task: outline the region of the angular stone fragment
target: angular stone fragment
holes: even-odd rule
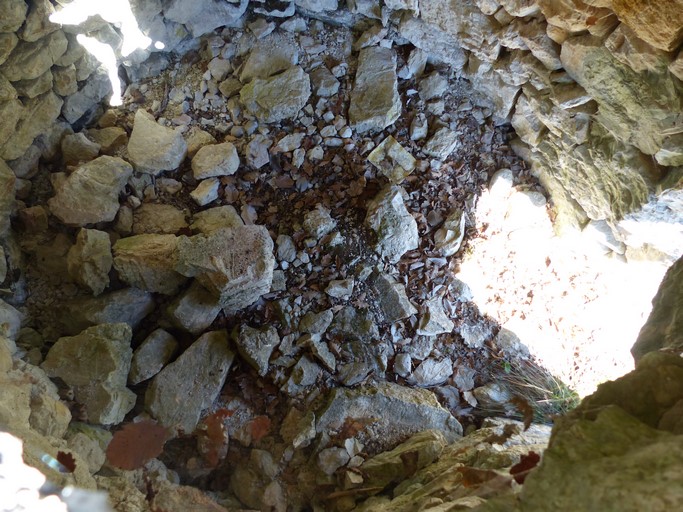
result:
[[[273,145],[273,141],[265,136],[260,134],[256,134],[247,145],[246,150],[246,158],[247,164],[257,169],[262,167],[270,162],[269,148]]]
[[[443,308],[442,299],[438,297],[429,301],[425,305],[425,312],[421,318],[417,333],[421,335],[432,336],[444,333],[449,333],[454,329],[454,324],[446,314]]]
[[[443,161],[457,148],[459,140],[457,134],[447,128],[440,128],[427,142],[423,149],[426,154]]]
[[[285,71],[267,79],[255,79],[240,90],[240,99],[250,113],[254,115],[262,122],[271,123],[295,117],[305,104],[310,95],[310,79],[300,66],[293,66]]]
[[[163,171],[176,169],[183,161],[187,153],[187,145],[180,132],[160,125],[156,122],[153,116],[142,109],[137,109],[135,116],[133,130],[128,145],[128,154],[137,171],[157,175]]]
[[[214,177],[201,181],[199,184],[190,194],[193,200],[200,206],[204,206],[214,201],[218,198],[218,193],[220,186],[220,181]]]
[[[674,51],[683,41],[683,2],[679,0],[661,0],[655,3],[644,0],[612,0],[612,8],[622,22],[635,32],[637,36],[656,48],[666,51]]]
[[[4,236],[10,228],[10,215],[14,209],[15,203],[15,184],[16,180],[14,172],[6,165],[4,161],[0,159],[0,237]]]
[[[417,309],[410,302],[406,294],[405,287],[388,274],[380,274],[372,281],[372,285],[376,293],[380,307],[384,316],[384,320],[388,323],[393,323],[417,313]]]
[[[45,73],[67,50],[68,42],[63,32],[59,30],[36,42],[20,42],[14,49],[3,65],[2,71],[6,78],[13,82],[21,80],[36,79]]]
[[[164,16],[168,19],[188,27],[192,35],[196,38],[211,31],[220,26],[231,25],[241,18],[249,4],[248,0],[241,0],[234,2],[218,2],[214,0],[199,0],[188,3],[182,0],[171,0],[164,9]]]
[[[82,228],[77,235],[76,242],[69,251],[67,258],[67,266],[70,277],[87,288],[96,296],[103,292],[109,284],[109,273],[113,262],[110,239],[106,232]]]
[[[321,65],[310,72],[310,77],[314,94],[320,97],[331,97],[337,93],[340,85],[337,79],[328,69],[325,65]]]
[[[346,279],[342,280],[331,280],[325,290],[325,291],[329,296],[344,300],[350,298],[353,292],[355,281],[354,279]]]
[[[429,100],[442,97],[448,88],[448,79],[435,71],[421,80],[418,85],[418,89],[420,97],[423,101],[429,101]]]
[[[369,47],[361,50],[349,110],[350,125],[360,133],[371,131],[379,131],[393,124],[400,115],[402,106],[397,87],[396,62],[396,54],[390,49],[379,47]]]
[[[368,156],[368,160],[384,174],[392,184],[398,184],[404,180],[415,168],[416,164],[416,159],[397,142],[393,136],[387,136]]]
[[[169,295],[175,294],[180,286],[186,281],[186,277],[176,272],[178,239],[174,235],[144,234],[119,239],[113,246],[114,266],[123,281],[134,287],[147,291]]]
[[[221,228],[229,228],[243,226],[244,222],[233,206],[225,205],[211,208],[194,214],[192,223],[190,227],[195,232],[199,232],[208,235]]]
[[[251,305],[262,295],[270,290],[274,265],[273,243],[265,226],[251,225],[220,229],[208,235],[201,234],[191,237],[179,236],[176,270],[183,275],[196,278],[199,283],[216,296],[225,310],[232,312]]]
[[[188,434],[194,431],[202,411],[211,406],[221,390],[235,355],[228,347],[228,337],[224,331],[212,331],[205,334],[198,339],[172,363],[168,365],[155,376],[145,395],[145,406],[149,413],[165,427]]]
[[[403,254],[418,247],[419,239],[416,221],[405,207],[403,199],[404,190],[397,186],[388,186],[381,190],[378,194],[369,204],[365,222],[377,235],[377,241],[374,248],[380,255],[393,263],[398,262]]]
[[[126,132],[123,128],[113,126],[99,129],[92,128],[87,130],[87,134],[88,138],[100,146],[101,152],[104,154],[111,155],[119,148],[127,144],[128,140],[128,136]]]
[[[104,68],[96,68],[93,73],[88,76],[83,87],[78,90],[64,99],[64,104],[62,108],[62,116],[70,123],[74,123],[85,116],[95,108],[106,96],[112,92],[111,83],[107,74]]]
[[[220,144],[202,146],[192,159],[191,165],[194,177],[198,180],[204,179],[209,177],[231,175],[236,172],[240,164],[240,160],[234,145],[228,142]]]
[[[33,79],[17,81],[12,84],[19,96],[25,98],[34,98],[51,90],[53,86],[53,76],[50,70],[48,70],[37,78]]]
[[[605,42],[605,46],[609,49],[613,56],[623,64],[627,65],[637,72],[651,71],[657,73],[661,73],[666,68],[670,61],[670,57],[668,53],[662,50],[656,48],[638,38],[632,30],[622,23],[610,35]]]
[[[0,299],[0,335],[11,340],[15,340],[21,327],[22,315],[19,311],[9,304]]]
[[[63,97],[75,94],[78,90],[78,86],[75,66],[73,64],[65,67],[53,66],[52,73],[54,83],[53,87],[55,93]]]
[[[254,368],[255,368],[260,376],[265,376],[269,367],[269,360],[273,350],[280,344],[280,339],[276,329],[270,326],[258,329],[242,324],[233,334],[233,340],[237,346],[239,354]]]
[[[48,353],[42,367],[50,377],[59,377],[73,388],[75,400],[85,406],[85,414],[89,422],[107,425],[120,423],[127,412],[131,410],[135,403],[135,394],[126,388],[126,381],[130,367],[132,352],[130,345],[132,334],[131,328],[125,323],[99,325],[87,329],[76,336],[60,338],[52,347]]]
[[[460,247],[464,238],[465,232],[465,216],[463,211],[459,209],[455,209],[446,219],[442,227],[435,232],[434,237],[435,248],[442,256],[447,257],[456,254]]]
[[[178,348],[178,342],[171,334],[161,329],[157,329],[151,333],[133,353],[130,372],[128,376],[128,381],[131,385],[135,385],[156,375],[172,358]]]
[[[331,217],[330,212],[323,205],[318,205],[315,210],[308,212],[304,217],[303,226],[308,235],[318,240],[336,228],[336,221]]]
[[[58,185],[55,196],[48,200],[50,211],[64,223],[69,226],[83,226],[94,223],[113,221],[119,208],[118,196],[133,171],[132,167],[125,161],[119,158],[107,156],[102,156],[81,166],[66,179]]]
[[[98,144],[88,139],[84,133],[67,134],[61,141],[62,158],[66,165],[74,165],[87,162],[93,160],[99,155],[100,147]]]
[[[279,33],[274,33],[259,41],[251,50],[240,71],[239,79],[244,85],[255,78],[266,79],[288,69],[293,66],[297,65],[299,60],[298,47],[288,38]]]
[[[197,335],[206,330],[213,322],[221,311],[221,306],[216,297],[197,282],[194,280],[190,287],[183,292],[168,306],[166,312],[173,325],[191,333]]]
[[[448,64],[455,70],[461,70],[467,62],[468,58],[461,46],[461,42],[460,38],[434,25],[426,23],[423,19],[410,16],[404,16],[399,26],[399,32],[401,36],[407,39],[418,48],[424,51],[429,57]]]
[[[655,158],[660,165],[669,166],[683,166],[683,135],[679,133],[666,138],[663,142],[662,147],[654,154]]]

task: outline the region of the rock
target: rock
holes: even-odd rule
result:
[[[214,0],[201,0],[188,4],[181,0],[172,0],[164,10],[164,15],[167,19],[184,25],[188,27],[194,39],[219,27],[232,25],[240,19],[248,6],[248,0],[240,0],[236,2],[218,2]]]
[[[78,90],[78,86],[75,66],[73,64],[65,67],[57,66],[53,66],[52,71],[54,92],[60,96],[65,97],[75,94]]]
[[[435,71],[420,81],[418,85],[418,89],[420,97],[423,101],[428,101],[437,98],[441,98],[448,88],[448,80],[436,71]]]
[[[381,190],[377,195],[368,205],[368,212],[364,221],[377,235],[377,242],[374,247],[375,251],[392,263],[398,262],[403,254],[418,247],[419,238],[416,222],[405,207],[403,200],[404,190],[398,186],[388,186]]]
[[[135,114],[133,130],[128,145],[128,154],[137,171],[157,175],[164,171],[178,168],[187,154],[187,145],[180,132],[160,125],[155,120],[153,116],[142,109],[138,109]]]
[[[188,148],[187,152],[187,156],[191,158],[194,156],[201,147],[211,144],[216,144],[217,140],[209,133],[197,128],[190,128],[186,139]]]
[[[255,79],[240,90],[240,99],[250,113],[254,115],[262,122],[271,123],[295,117],[305,104],[310,95],[310,79],[300,66],[294,66],[281,73],[267,79]]]
[[[257,169],[261,168],[265,165],[270,163],[270,159],[269,148],[273,145],[273,141],[261,134],[256,134],[247,145],[246,152],[246,158],[247,164]]]
[[[338,9],[338,0],[294,0],[295,5],[299,7],[308,11],[316,13],[326,11],[334,11]]]
[[[87,114],[91,113],[97,106],[107,95],[112,93],[111,83],[107,74],[104,68],[98,68],[96,73],[88,77],[84,86],[76,92],[66,97],[62,109],[62,116],[70,123],[74,123],[82,118],[87,118]]]
[[[416,159],[397,142],[392,136],[387,136],[368,156],[368,160],[384,174],[392,184],[399,184],[416,168]]]
[[[195,232],[199,232],[208,235],[222,228],[229,228],[243,226],[244,222],[233,206],[225,205],[208,209],[194,214],[192,223],[190,227]]]
[[[92,229],[82,228],[77,235],[76,242],[69,251],[67,258],[68,271],[71,278],[91,291],[94,296],[100,295],[109,284],[109,272],[112,268],[113,260],[109,235],[105,232]]]
[[[175,354],[179,346],[178,342],[172,335],[162,329],[156,329],[147,337],[133,353],[130,372],[128,376],[128,381],[130,385],[135,385],[153,377],[168,363]]]
[[[410,384],[422,387],[431,387],[445,383],[449,377],[453,374],[453,363],[449,357],[438,361],[430,358],[422,361],[407,379]]]
[[[318,205],[315,210],[310,211],[304,215],[304,219],[303,226],[307,234],[317,240],[319,240],[336,228],[336,221],[331,217],[330,212],[323,205]]]
[[[297,342],[297,346],[305,347],[309,349],[313,356],[319,361],[331,372],[335,372],[336,368],[336,359],[326,343],[320,339],[320,335],[316,334],[312,335],[308,334],[301,337]]]
[[[424,146],[423,151],[428,155],[443,161],[455,150],[459,143],[458,134],[446,128],[441,128],[436,131]]]
[[[662,147],[654,154],[655,158],[660,165],[669,166],[683,166],[683,148],[681,145],[683,138],[679,133],[666,138],[663,142]]]
[[[279,235],[276,241],[277,247],[277,259],[281,262],[286,262],[291,263],[296,259],[297,251],[296,247],[293,240],[290,236],[286,235]]]
[[[4,237],[10,227],[10,216],[14,209],[15,205],[15,186],[16,180],[14,172],[7,166],[3,160],[0,160],[0,237]]]
[[[286,152],[290,152],[300,148],[301,144],[303,140],[307,133],[301,132],[289,134],[279,140],[275,146],[271,151],[273,154]]]
[[[443,226],[435,232],[434,237],[435,248],[442,256],[447,257],[451,256],[457,253],[463,241],[465,233],[465,223],[466,219],[463,211],[459,209],[455,209],[447,218],[444,222]]]
[[[325,403],[317,414],[316,429],[318,433],[327,432],[340,429],[349,418],[362,423],[364,419],[372,422],[373,436],[379,445],[385,448],[393,446],[410,435],[432,429],[440,431],[449,443],[462,436],[462,427],[450,413],[441,407],[432,393],[423,389],[409,388],[388,382],[382,382],[375,385],[364,385],[351,389],[337,388],[329,392]],[[385,411],[379,418],[377,411]]]
[[[225,311],[233,312],[253,304],[262,295],[270,290],[273,269],[275,261],[273,255],[273,242],[264,226],[251,225],[232,228],[222,228],[208,235],[201,234],[191,237],[179,236],[178,247],[178,261],[175,270],[188,277],[195,277],[198,282],[218,298]]]
[[[99,155],[100,149],[100,145],[88,139],[85,134],[81,133],[69,134],[64,137],[61,142],[61,147],[62,157],[65,165],[75,165],[88,162],[94,159]]]
[[[461,46],[461,42],[459,37],[435,25],[428,23],[421,19],[410,16],[403,16],[400,22],[399,29],[399,34],[418,48],[422,50],[430,57],[435,60],[449,64],[453,70],[461,70],[466,63],[468,58]]]
[[[19,2],[12,0],[2,0],[0,3],[0,11],[3,12],[3,16],[0,22],[0,32],[15,32],[19,30],[26,18],[28,7],[25,2]]]
[[[69,449],[79,454],[80,456],[87,464],[90,474],[94,475],[95,473],[99,472],[106,461],[106,455],[105,450],[112,438],[112,434],[108,431],[102,428],[78,422],[73,422],[69,427],[65,437]]]
[[[20,41],[9,56],[3,65],[2,72],[7,79],[12,82],[16,82],[22,80],[36,79],[45,73],[66,52],[68,43],[63,31],[59,30],[35,42],[28,42]]]
[[[638,37],[656,48],[666,51],[672,51],[679,47],[683,40],[683,30],[682,26],[683,16],[683,4],[678,0],[664,0],[655,7],[644,0],[614,0],[610,5],[620,20],[636,33]]]
[[[289,378],[282,389],[286,393],[291,396],[295,396],[301,394],[308,387],[315,385],[321,372],[321,368],[307,356],[303,355],[293,368]]]
[[[37,78],[28,80],[22,80],[17,82],[13,82],[12,85],[19,97],[30,98],[34,98],[51,90],[53,86],[53,74],[48,70]]]
[[[208,329],[220,312],[221,307],[216,297],[195,281],[167,307],[166,312],[172,324],[177,327],[196,335],[197,335]]]
[[[265,376],[269,367],[269,360],[273,350],[280,344],[280,339],[276,329],[270,326],[259,329],[253,328],[243,324],[233,332],[232,338],[236,345],[239,353],[253,368],[255,368],[260,376]]]
[[[320,97],[331,97],[337,94],[340,85],[338,81],[325,65],[321,65],[313,70],[310,74],[311,84],[312,82],[313,93]]]
[[[162,510],[168,512],[181,512],[187,510],[195,510],[199,512],[223,512],[227,509],[220,505],[206,493],[195,487],[187,485],[178,485],[165,480],[160,480],[154,487],[154,495],[149,504],[152,510]]]
[[[135,235],[144,234],[174,234],[188,227],[186,219],[186,212],[175,207],[169,204],[144,203],[134,211],[132,231]]]
[[[228,141],[224,143],[213,145],[208,145],[201,148],[192,159],[191,165],[194,176],[198,181],[209,177],[231,175],[235,173],[239,167],[240,161],[237,151],[234,145]]]
[[[265,39],[257,42],[252,48],[239,73],[239,79],[241,83],[246,84],[255,78],[266,79],[290,68],[297,65],[299,60],[298,47],[294,44],[290,38],[278,33],[268,35]]]
[[[411,50],[405,66],[399,70],[398,74],[399,78],[408,79],[420,77],[424,72],[427,62],[428,56],[426,52],[419,48],[415,48]]]
[[[328,295],[332,297],[344,300],[348,300],[351,296],[353,292],[355,281],[354,279],[346,279],[342,280],[333,280],[329,282],[325,290]]]
[[[130,285],[143,290],[168,295],[174,295],[182,284],[186,281],[186,277],[176,272],[179,240],[173,235],[151,234],[143,234],[120,239],[113,245],[114,267],[122,280]]]
[[[379,274],[372,282],[378,301],[386,322],[392,324],[417,313],[417,309],[411,303],[406,294],[405,287],[391,276],[387,274]]]
[[[401,113],[402,106],[397,87],[396,64],[396,54],[390,49],[379,47],[369,47],[361,50],[349,109],[349,119],[351,127],[359,133],[370,131],[379,131],[391,125],[397,120]]]
[[[425,312],[421,318],[417,333],[426,336],[434,336],[439,334],[450,333],[454,329],[454,324],[446,314],[444,310],[441,297],[437,297],[425,303]]]
[[[204,206],[218,199],[218,193],[220,186],[220,182],[218,178],[213,177],[202,181],[199,184],[190,194],[193,200],[200,206]]]
[[[535,22],[523,21],[519,26],[519,34],[522,41],[535,57],[549,70],[556,70],[561,69],[562,65],[560,58],[560,47],[547,34],[547,26],[539,22]]]
[[[79,167],[65,180],[56,187],[56,195],[47,201],[51,212],[68,226],[81,226],[101,222],[108,222],[114,219],[119,208],[118,197],[133,171],[132,166],[118,157],[102,156]]]
[[[309,312],[304,315],[299,322],[298,329],[302,332],[314,335],[323,335],[330,325],[334,317],[332,310],[328,309],[318,313]]]
[[[188,434],[193,432],[199,420],[202,411],[211,406],[221,390],[234,357],[228,346],[227,334],[223,331],[212,331],[206,333],[199,338],[172,363],[168,365],[154,377],[145,395],[145,406],[149,413],[165,427]]]
[[[479,323],[472,323],[466,322],[460,327],[459,332],[465,344],[471,348],[479,348],[483,347],[485,343],[491,336],[491,327],[487,325],[486,326]]]
[[[125,387],[132,356],[130,345],[132,331],[127,324],[104,324],[88,328],[77,336],[59,338],[48,353],[42,367],[50,377],[58,377],[73,388],[75,400],[85,406],[85,413],[89,422],[107,425],[116,424],[122,421],[126,413],[132,409],[135,403],[135,395]]]
[[[350,457],[345,448],[337,447],[332,447],[321,450],[318,454],[317,459],[318,468],[325,474],[329,476],[333,475],[337,470],[348,463]]]
[[[222,95],[227,99],[229,99],[238,94],[242,87],[242,83],[237,79],[232,77],[228,77],[227,79],[222,81],[218,86],[218,88]]]
[[[107,323],[127,323],[131,328],[135,328],[144,318],[154,310],[155,306],[154,298],[150,293],[134,288],[127,288],[100,295],[95,298],[77,299],[69,302],[60,308],[60,320],[63,331],[67,334],[76,334],[90,326]]]
[[[9,304],[0,299],[0,335],[11,340],[15,340],[21,327],[22,315],[19,311]]]

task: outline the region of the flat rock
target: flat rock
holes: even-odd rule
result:
[[[269,367],[269,360],[273,350],[280,344],[280,339],[276,329],[272,326],[268,326],[260,329],[254,328],[247,325],[241,325],[233,334],[233,339],[239,353],[258,373],[262,377],[266,375]]]
[[[187,145],[180,131],[165,127],[158,124],[152,115],[142,109],[138,109],[135,114],[133,130],[128,145],[128,154],[137,171],[149,173],[155,175],[167,170],[173,170],[179,167],[187,153]]]
[[[464,212],[460,209],[456,209],[447,217],[442,226],[435,232],[434,237],[435,248],[442,256],[446,257],[454,255],[459,250],[465,235],[465,217]]]
[[[134,169],[125,161],[116,157],[102,156],[81,166],[66,179],[58,185],[55,196],[48,200],[50,211],[64,223],[69,226],[81,226],[101,222],[108,222],[114,219],[119,208],[118,196]]]
[[[123,421],[125,414],[132,409],[135,403],[135,394],[126,388],[126,381],[130,367],[132,352],[130,345],[132,334],[131,328],[125,323],[99,325],[87,329],[76,336],[60,338],[51,348],[47,355],[42,367],[50,377],[59,377],[74,390],[74,399],[85,406],[85,413],[89,422],[106,425],[116,424]]]
[[[340,84],[336,77],[333,75],[325,65],[321,65],[310,72],[310,77],[313,89],[313,93],[320,97],[330,97],[338,93]]]
[[[132,230],[133,234],[175,234],[189,226],[186,219],[187,213],[170,204],[156,203],[144,203],[134,210]]]
[[[434,336],[440,334],[449,333],[454,329],[454,324],[446,314],[444,310],[441,297],[438,297],[426,302],[425,307],[425,312],[421,318],[417,331],[418,334],[426,336]]]
[[[404,285],[400,283],[390,275],[386,274],[379,274],[372,282],[379,304],[386,322],[393,323],[408,317],[417,313],[417,309],[412,305],[407,296]]]
[[[190,228],[195,232],[199,232],[208,235],[222,228],[229,228],[243,226],[244,222],[233,206],[228,205],[224,205],[211,208],[194,214]]]
[[[403,199],[405,192],[400,186],[388,186],[381,190],[375,198],[369,202],[365,223],[377,234],[377,242],[374,248],[380,255],[393,263],[398,262],[403,254],[418,247],[419,239],[416,221],[405,207]]]
[[[191,165],[194,177],[199,180],[211,177],[231,175],[235,173],[239,167],[240,161],[237,151],[234,145],[229,142],[219,144],[202,146],[192,159]]]
[[[304,106],[311,93],[309,77],[300,66],[294,66],[277,75],[266,79],[255,79],[240,90],[240,98],[247,110],[262,122],[271,123],[295,117]]]
[[[177,340],[169,333],[162,329],[156,329],[147,337],[133,353],[130,371],[128,377],[128,381],[132,386],[151,378],[157,374],[171,359],[175,354],[179,346]]]
[[[220,186],[219,178],[213,177],[201,181],[199,184],[190,194],[193,200],[200,206],[204,206],[218,199],[218,194]]]
[[[102,293],[109,284],[109,273],[112,267],[113,260],[109,235],[103,231],[82,228],[77,235],[76,242],[69,250],[67,257],[67,266],[70,277],[83,286],[90,290],[92,294],[96,296]]]
[[[221,306],[216,297],[197,282],[193,280],[193,283],[172,302],[166,310],[167,315],[174,326],[196,335],[201,333],[207,329],[213,322],[221,311]]]
[[[396,54],[390,49],[379,47],[369,47],[361,50],[349,109],[349,115],[350,125],[360,133],[371,131],[379,131],[393,124],[400,116],[402,105],[398,91],[396,69]]]
[[[235,355],[228,347],[228,338],[225,331],[212,331],[204,334],[198,339],[172,363],[168,365],[154,377],[145,395],[145,406],[148,412],[164,426],[188,434],[192,433],[197,425],[202,411],[211,406],[222,388]]]
[[[392,184],[400,184],[408,175],[412,173],[416,166],[416,159],[396,141],[393,136],[387,136],[368,156],[368,160],[384,174]]]
[[[96,158],[99,154],[100,146],[86,137],[85,133],[68,134],[62,139],[61,144],[62,159],[66,165],[74,165],[87,162]]]
[[[336,228],[336,221],[332,218],[328,209],[321,205],[318,205],[315,209],[305,214],[304,218],[303,227],[308,235],[318,240]]]
[[[438,360],[429,358],[421,362],[409,376],[406,380],[412,385],[423,387],[430,387],[439,385],[445,383],[452,374],[454,369],[452,361],[448,358]]]
[[[252,48],[239,73],[239,79],[244,85],[255,78],[266,79],[288,69],[293,66],[297,65],[299,61],[298,46],[293,43],[291,39],[279,33],[272,33],[256,43]]]
[[[437,98],[441,98],[448,88],[448,79],[435,71],[419,81],[418,88],[420,98],[424,101],[428,101]]]
[[[455,150],[458,145],[459,139],[457,134],[447,128],[440,128],[427,142],[424,147],[423,150],[426,154],[440,160],[444,160]]]
[[[460,326],[459,332],[465,344],[471,348],[479,348],[483,347],[486,341],[490,338],[492,334],[490,326],[478,323],[466,322]]]
[[[269,148],[273,145],[273,141],[264,135],[256,134],[247,145],[246,150],[246,158],[247,164],[257,169],[262,167],[270,162]]]
[[[128,143],[128,136],[126,132],[123,128],[114,126],[97,129],[98,128],[92,128],[87,130],[87,137],[100,146],[100,150],[104,154],[110,155],[120,148]]]

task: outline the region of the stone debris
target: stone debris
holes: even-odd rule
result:
[[[237,227],[245,225],[243,221],[233,206],[227,205],[210,208],[196,213],[195,212],[191,226],[192,231],[208,235],[220,229]]]
[[[168,204],[150,203],[144,203],[134,210],[133,215],[132,233],[136,235],[143,234],[175,234],[187,228],[187,212]]]
[[[365,222],[377,235],[376,251],[390,262],[395,263],[400,260],[405,252],[418,248],[419,238],[416,221],[407,210],[404,203],[405,190],[398,186],[388,186],[381,190],[378,194],[369,204]]]
[[[313,93],[320,97],[326,98],[334,96],[339,91],[339,82],[326,66],[322,65],[312,70],[310,76]]]
[[[273,327],[268,327],[261,329],[253,328],[247,325],[241,325],[233,334],[232,338],[235,343],[240,354],[251,366],[255,368],[260,376],[264,376],[267,372],[269,367],[269,360],[273,350],[280,344],[280,339],[276,329]]]
[[[343,280],[334,280],[329,283],[325,291],[329,296],[342,300],[346,300],[350,298],[353,292],[355,283],[355,279],[345,279]]]
[[[410,384],[422,387],[430,387],[445,383],[448,378],[453,374],[453,362],[448,358],[440,360],[430,359],[423,360],[408,377],[407,380]]]
[[[94,296],[101,294],[109,285],[109,273],[112,267],[113,261],[110,238],[106,232],[82,228],[76,238],[76,242],[69,251],[67,257],[68,272],[72,279],[90,290]]]
[[[419,81],[418,88],[420,97],[423,101],[427,101],[442,97],[448,88],[448,79],[437,72],[434,72]]]
[[[250,113],[257,117],[260,122],[272,123],[295,117],[304,106],[311,93],[309,75],[299,66],[293,66],[283,72],[267,79],[256,78],[240,90],[240,99]]]
[[[458,146],[460,140],[457,134],[447,128],[439,128],[430,138],[424,146],[423,151],[428,155],[441,160],[445,160]]]
[[[175,354],[178,349],[179,345],[176,339],[169,333],[161,329],[156,329],[151,333],[133,353],[128,381],[130,385],[135,385],[153,377],[168,363]]]
[[[421,318],[417,331],[418,334],[426,336],[433,336],[445,333],[450,333],[454,327],[454,323],[446,314],[443,308],[443,302],[441,298],[437,297],[425,303],[425,311]]]
[[[199,184],[190,194],[193,200],[200,206],[204,206],[218,199],[218,194],[220,186],[220,182],[219,179],[214,177],[203,180]]]
[[[231,175],[235,173],[239,167],[240,161],[237,151],[234,145],[230,142],[226,142],[221,144],[207,145],[199,149],[192,159],[191,165],[194,177],[199,180],[205,179],[210,177]]]
[[[83,132],[79,133],[67,135],[62,139],[61,144],[62,159],[66,165],[75,165],[88,162],[96,158],[100,152],[101,146],[95,142],[91,141]]]
[[[465,233],[465,223],[466,219],[463,211],[459,209],[455,209],[445,220],[442,227],[435,232],[434,237],[435,249],[441,253],[445,257],[451,256],[457,253],[461,246]]]
[[[368,160],[384,174],[392,184],[398,185],[416,168],[416,159],[407,151],[390,135],[376,147],[368,156]]]
[[[256,43],[252,48],[239,73],[239,79],[241,83],[246,84],[256,78],[265,79],[284,71],[299,63],[299,53],[298,46],[293,43],[289,38],[280,33],[273,33]]]
[[[307,233],[316,240],[320,240],[324,236],[331,232],[336,228],[336,221],[332,218],[328,209],[321,205],[318,205],[315,210],[313,210],[307,213],[304,218],[303,226]]]
[[[166,310],[167,315],[173,325],[195,335],[199,334],[207,329],[214,321],[222,309],[218,299],[210,292],[197,282],[193,281],[191,285],[183,292],[170,304]]]
[[[149,173],[156,176],[162,172],[178,168],[187,155],[187,145],[180,131],[165,127],[157,123],[153,116],[142,109],[138,109],[135,115],[133,130],[127,148],[129,157],[138,172]]]
[[[485,343],[492,335],[490,326],[477,323],[467,322],[460,327],[459,332],[464,342],[468,347],[475,348],[479,348],[483,347]]]
[[[273,141],[265,136],[257,133],[250,141],[247,146],[246,153],[246,161],[248,165],[257,169],[261,168],[270,162],[269,148],[273,145]]]
[[[380,274],[372,281],[372,285],[376,292],[379,304],[386,322],[393,323],[411,316],[417,314],[417,310],[407,297],[405,287],[390,275],[386,274]]]

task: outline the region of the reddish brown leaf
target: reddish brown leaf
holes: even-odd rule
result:
[[[224,458],[227,452],[229,438],[224,421],[227,418],[231,417],[235,412],[227,409],[220,409],[215,412],[204,419],[198,429],[198,449],[202,454],[207,464],[211,467],[216,467],[220,461]]]
[[[540,455],[532,451],[531,451],[526,455],[521,456],[520,462],[510,468],[510,473],[518,484],[523,484],[529,472],[537,466],[541,459]]]
[[[509,402],[514,405],[523,417],[524,428],[525,432],[529,427],[533,421],[534,413],[533,409],[527,400],[523,398],[518,396],[514,396]]]
[[[129,423],[115,433],[106,451],[107,458],[112,465],[121,469],[130,470],[140,468],[149,460],[157,456],[162,452],[164,444],[169,437],[169,433],[165,428],[150,420],[145,420],[138,423]]]
[[[511,437],[519,433],[518,426],[511,423],[504,426],[502,434],[493,434],[487,437],[484,441],[494,444],[503,444]]]
[[[65,452],[59,451],[57,454],[57,461],[65,468],[66,472],[72,473],[76,470],[76,465],[75,460],[72,454]]]
[[[266,416],[258,416],[251,421],[249,427],[252,439],[253,442],[257,442],[264,437],[270,432],[271,420]]]
[[[456,470],[461,474],[463,478],[462,482],[464,487],[476,487],[499,476],[496,472],[490,470],[486,470],[469,467],[461,467]]]

